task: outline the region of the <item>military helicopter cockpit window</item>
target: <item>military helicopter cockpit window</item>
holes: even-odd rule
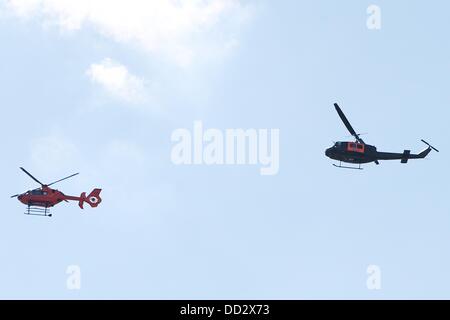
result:
[[[33,195],[42,195],[44,194],[43,191],[38,189],[39,190],[32,190],[31,193]]]

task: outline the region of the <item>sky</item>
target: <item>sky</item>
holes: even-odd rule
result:
[[[442,1],[317,1],[217,0],[143,1],[2,0],[0,6],[0,99],[1,106],[0,131],[2,135],[0,241],[0,299],[446,299],[450,298],[449,256],[450,216],[447,197],[449,176],[447,166],[449,104],[450,44],[446,41],[450,24],[447,15],[450,5]],[[172,133],[181,127],[192,131],[195,121],[202,121],[204,128],[280,129],[280,170],[275,175],[261,175],[258,165],[176,165],[171,161]],[[332,105],[338,102],[357,131],[365,133],[364,140],[383,151],[423,150],[423,138],[442,151],[404,165],[397,161],[366,165],[363,171],[336,169],[323,152],[336,141],[351,140]],[[38,186],[18,169],[22,166],[46,183],[80,171],[80,175],[57,185],[58,189],[73,196],[100,187],[103,201],[98,208],[81,210],[76,203],[63,203],[52,209],[53,218],[24,216],[25,206],[9,196]],[[375,4],[381,11],[380,29],[369,29],[367,8]],[[377,267],[379,284],[375,291],[367,285],[370,266]],[[79,268],[79,288],[68,288],[71,265]]]

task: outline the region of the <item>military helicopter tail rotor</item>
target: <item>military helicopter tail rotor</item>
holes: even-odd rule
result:
[[[430,148],[439,153],[439,150],[434,147],[426,141],[422,139],[421,141],[429,146]]]

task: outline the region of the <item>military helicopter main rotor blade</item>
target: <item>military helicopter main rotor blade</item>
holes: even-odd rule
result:
[[[20,194],[17,194],[12,196],[10,197],[13,198],[20,196]]]
[[[337,103],[334,103],[334,105],[338,114],[346,127],[352,136],[354,136],[357,141],[363,144],[365,144],[365,142],[361,139],[359,134],[357,134],[350,123],[341,109]]]
[[[76,173],[69,176],[64,178],[51,183],[46,186],[50,186],[62,181],[73,177],[79,174],[80,173]]]
[[[26,170],[24,168],[20,167],[21,170],[25,173],[31,178],[35,181],[42,186],[44,186],[44,184],[37,179]]]

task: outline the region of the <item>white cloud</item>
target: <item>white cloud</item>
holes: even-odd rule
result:
[[[75,31],[87,26],[92,27],[102,35],[110,38],[119,43],[137,45],[152,54],[174,61],[180,66],[189,66],[193,63],[202,61],[205,57],[213,59],[224,54],[237,43],[236,35],[240,26],[249,16],[252,8],[248,5],[243,5],[241,0],[7,0],[7,5],[18,15],[26,17],[37,16],[43,19],[44,23],[59,26],[62,30]]]
[[[126,67],[108,58],[97,64],[92,64],[89,68],[86,73],[90,78],[92,82],[101,86],[109,93],[128,102],[142,102],[145,98],[143,80],[130,73]]]

